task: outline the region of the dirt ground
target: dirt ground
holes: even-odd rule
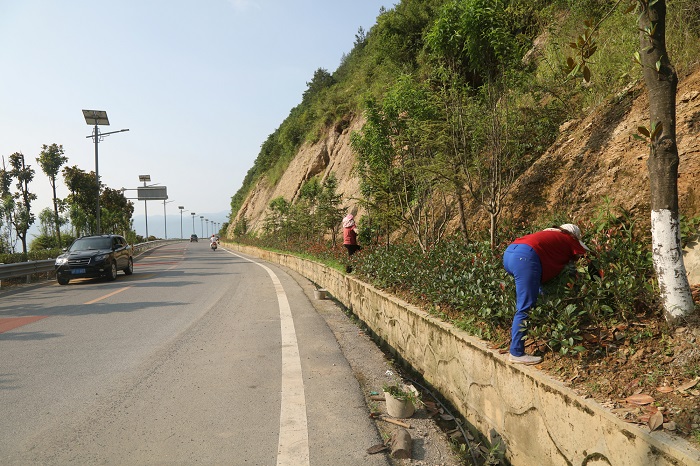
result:
[[[674,435],[684,438],[700,449],[700,379],[697,375],[700,371],[700,316],[696,315],[672,329],[657,319],[648,319],[641,317],[636,321],[616,326],[599,335],[584,334],[585,344],[589,350],[586,356],[580,359],[563,357],[555,355],[547,357],[538,367],[553,377],[563,381],[583,397],[592,398],[626,422],[645,426],[651,430],[663,429]]]

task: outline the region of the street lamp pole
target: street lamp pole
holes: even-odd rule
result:
[[[195,234],[195,217],[196,213],[195,212],[191,212],[192,218],[192,234]]]
[[[179,211],[180,209],[181,221],[181,239],[184,239],[183,234],[183,226],[182,215],[184,208],[184,206],[178,206]]]
[[[148,242],[149,240],[148,228],[147,207],[147,201],[148,200],[144,199],[145,219],[145,226],[146,234],[145,241]],[[151,181],[151,179],[150,175],[139,175],[139,181],[143,182],[144,187],[147,187],[146,183]]]
[[[175,202],[173,201],[167,201],[164,199],[163,198],[164,214],[164,239],[168,239],[167,234],[167,222],[166,207],[166,203],[168,203]]]
[[[85,138],[93,138],[95,146],[95,172],[97,193],[96,198],[96,233],[97,235],[101,234],[100,215],[100,184],[99,175],[98,152],[98,145],[104,136],[121,132],[129,131],[129,129],[124,129],[117,131],[104,133],[100,133],[98,125],[109,125],[109,121],[106,112],[101,110],[82,110],[85,120],[88,125],[94,125],[93,134]]]
[[[204,239],[204,235],[203,222],[204,216],[199,216],[200,220],[201,234]]]

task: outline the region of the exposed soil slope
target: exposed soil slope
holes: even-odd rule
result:
[[[546,211],[569,212],[574,220],[590,215],[606,196],[638,218],[648,218],[650,199],[648,170],[646,164],[650,150],[644,143],[632,137],[640,126],[648,126],[649,111],[647,93],[643,86],[639,85],[627,91],[581,120],[571,121],[563,125],[558,140],[518,181],[510,199],[509,210],[516,220],[526,220]],[[684,215],[693,216],[700,214],[700,138],[700,69],[680,80],[677,96],[677,135],[680,160],[678,184],[680,209]]]

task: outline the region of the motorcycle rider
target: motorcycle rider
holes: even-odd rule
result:
[[[210,238],[210,247],[215,250],[218,245],[218,239],[215,234],[212,234]]]

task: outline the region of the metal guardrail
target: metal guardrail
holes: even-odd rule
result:
[[[49,260],[32,261],[9,264],[0,264],[0,281],[6,279],[27,276],[28,283],[31,275],[39,273],[52,272],[54,269],[55,259],[47,259]],[[183,241],[182,239],[175,239],[171,240],[159,240],[136,244],[132,247],[134,256],[137,256],[150,249],[169,243]]]
[[[47,259],[49,260],[33,261],[0,265],[0,280],[30,275],[43,272],[49,272],[54,270],[55,259]]]

